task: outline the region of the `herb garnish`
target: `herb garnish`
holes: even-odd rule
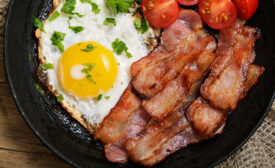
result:
[[[85,52],[89,52],[95,49],[93,45],[92,44],[88,44],[85,49],[81,49],[81,51]]]
[[[106,18],[103,23],[105,25],[114,24],[112,25],[116,26],[116,20],[113,18]]]
[[[28,62],[30,62],[32,57],[32,55],[30,53],[28,56]]]
[[[147,30],[148,32],[149,26],[149,22],[145,19],[147,18],[143,17],[141,18],[137,18],[135,22],[135,28],[142,34],[146,32]]]
[[[42,92],[40,93],[44,94],[44,91],[42,87],[37,83],[33,84],[35,85],[36,90]]]
[[[93,69],[95,68],[95,64],[91,63],[86,63],[81,65],[88,67],[87,68],[83,68],[81,71],[86,74],[86,76],[87,80],[94,84],[96,84],[96,82],[92,79],[92,75],[90,73],[92,70]]]
[[[51,38],[52,44],[53,45],[57,47],[61,52],[64,52],[64,44],[63,46],[62,42],[64,39],[66,34],[64,33],[55,31],[52,36]]]
[[[78,33],[84,30],[84,27],[80,26],[69,26],[70,29],[74,31],[74,33]]]
[[[65,4],[64,5],[61,10],[62,12],[70,15],[76,15],[79,17],[85,16],[78,13],[75,13],[73,12],[75,8],[76,2],[76,0],[66,0]]]
[[[57,18],[59,15],[60,17],[60,13],[57,11],[56,11],[53,13],[52,14],[49,18],[50,23],[51,22]]]
[[[116,15],[120,12],[123,13],[127,13],[129,8],[133,5],[131,4],[136,0],[106,0],[106,3],[107,5],[111,10],[114,15]]]
[[[102,94],[99,94],[97,98],[97,101],[100,101],[102,98]]]
[[[54,69],[54,67],[52,63],[48,63],[44,65],[40,65],[40,69],[41,68],[44,70]]]
[[[110,98],[110,96],[105,96],[104,98],[107,100],[111,99]]]
[[[45,32],[43,23],[39,20],[39,18],[33,16],[33,22],[34,26],[44,32]]]
[[[85,3],[89,3],[92,7],[92,11],[96,14],[100,12],[100,10],[97,4],[93,2],[90,0],[80,0],[80,2]]]
[[[117,55],[121,55],[124,50],[125,52],[127,57],[130,58],[132,57],[132,55],[129,51],[128,53],[128,49],[125,43],[117,38],[113,43],[112,41],[112,46],[114,51]]]
[[[64,98],[62,94],[58,94],[60,95],[57,97],[57,102],[60,102],[64,100]]]

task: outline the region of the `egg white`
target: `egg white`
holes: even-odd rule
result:
[[[116,16],[113,16],[110,10],[105,3],[105,0],[93,0],[101,10],[97,15],[92,10],[91,5],[87,3],[82,3],[78,0],[74,11],[80,13],[83,17],[74,16],[70,21],[71,26],[80,26],[84,27],[83,32],[75,33],[70,29],[68,27],[68,15],[61,12],[61,8],[64,6],[64,1],[59,4],[55,10],[59,12],[61,15],[51,22],[48,19],[44,21],[44,27],[45,33],[41,32],[39,39],[39,57],[42,63],[43,64],[52,63],[55,68],[46,71],[50,88],[56,95],[63,94],[64,99],[61,103],[71,114],[74,117],[83,124],[84,122],[93,128],[96,128],[117,102],[125,89],[131,80],[130,71],[130,67],[132,63],[147,55],[150,52],[145,43],[146,37],[155,38],[154,31],[150,28],[148,32],[142,35],[135,28],[134,24],[135,18],[132,13],[121,13]],[[128,51],[134,56],[131,58],[127,58],[124,52],[120,57],[113,52],[117,62],[119,63],[118,68],[118,74],[112,88],[108,92],[104,93],[101,100],[97,102],[96,99],[81,99],[76,96],[66,93],[60,85],[57,76],[57,67],[62,54],[52,43],[50,39],[55,30],[66,34],[64,41],[62,42],[65,50],[75,44],[88,41],[94,41],[104,46],[108,49],[112,51],[112,43],[117,38],[125,42],[128,48]],[[116,19],[116,26],[110,24],[107,26],[102,24],[106,17],[112,17]],[[108,100],[103,97],[110,96]]]

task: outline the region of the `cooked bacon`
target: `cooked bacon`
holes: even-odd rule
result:
[[[142,106],[151,116],[156,118],[160,120],[166,117],[169,113],[178,109],[179,108],[174,108],[179,105],[184,106],[188,101],[188,97],[190,97],[191,92],[197,92],[199,85],[196,83],[201,83],[202,79],[209,70],[210,66],[215,58],[216,55],[211,52],[216,48],[211,48],[211,50],[203,52],[197,59],[185,67],[179,76],[175,79],[169,82],[164,89],[157,94],[152,98],[148,100],[143,101]],[[191,87],[193,86],[197,86],[197,89]]]
[[[141,100],[134,95],[131,90],[132,88],[130,84],[121,97],[116,106],[112,109],[107,117],[103,121],[100,127],[97,131],[95,135],[95,139],[99,139],[105,144],[104,147],[105,156],[109,161],[122,163],[127,161],[127,155],[124,150],[122,146],[127,139],[135,135],[143,130],[150,118],[150,116],[142,109],[141,104]]]
[[[193,129],[191,125],[190,125],[183,130],[170,139],[165,143],[160,146],[154,153],[154,155],[151,155],[151,157],[145,160],[142,160],[141,163],[146,166],[152,166],[159,162],[163,160],[169,155],[184,147],[185,147],[190,144],[194,144],[199,142],[205,139],[204,137],[200,135]]]
[[[219,39],[219,45],[217,50],[218,60],[216,61],[209,78],[207,78],[205,83],[201,86],[201,94],[205,99],[209,100],[212,105],[223,110],[233,110],[236,106],[242,92],[242,88],[245,80],[247,70],[249,65],[254,59],[254,44],[256,39],[255,35],[256,29],[248,26],[240,27],[235,28],[237,34],[231,32],[231,28],[223,30]],[[226,41],[222,38],[228,34]],[[239,25],[238,20],[235,25]],[[233,37],[228,37],[233,34]],[[225,49],[224,47],[230,47]]]
[[[139,162],[143,160],[146,160],[155,154],[154,152],[159,149],[160,149],[161,145],[165,143],[170,139],[183,130],[189,126],[189,124],[184,116],[184,112],[176,111],[169,116],[164,120],[147,128],[147,129],[136,136],[127,140],[126,144],[125,142],[125,147],[129,155],[133,161]]]
[[[213,137],[215,132],[221,127],[225,121],[227,114],[221,111],[214,108],[210,105],[209,105],[207,101],[200,97],[201,98],[196,99],[189,107],[186,113],[187,115],[188,120],[192,123],[193,126],[200,134],[210,138],[211,137]]]
[[[140,60],[133,64],[131,68],[131,72],[133,79],[133,87],[137,90],[139,94],[143,95],[148,98],[151,98],[165,87],[167,83],[177,77],[184,67],[186,65],[190,62],[194,61],[205,49],[208,45],[208,43],[213,43],[213,37],[201,30],[197,29],[200,23],[199,22],[194,30],[187,21],[183,21],[179,19],[165,30],[162,35],[160,45],[151,53],[146,57]],[[186,19],[194,18],[192,19],[199,18],[197,13],[188,10],[183,12],[185,16],[189,15]]]
[[[253,65],[249,65],[246,78],[245,81],[243,91],[241,95],[240,94],[240,99],[243,99],[246,95],[249,89],[256,83],[257,83],[257,82],[259,78],[263,73],[265,70],[265,68],[263,67],[257,66],[259,65],[255,65],[251,64]]]

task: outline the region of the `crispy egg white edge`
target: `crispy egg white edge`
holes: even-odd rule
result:
[[[95,123],[93,125],[88,122],[83,116],[83,114],[72,108],[68,108],[71,106],[69,104],[64,101],[58,102],[60,103],[66,111],[84,127],[85,127],[92,135],[99,126],[100,124],[99,122],[96,126]],[[35,35],[38,40],[38,58],[40,62],[41,65],[46,64],[46,62],[45,58],[42,53],[42,47],[40,37],[41,39],[41,32],[38,28],[37,30],[36,28]],[[64,0],[53,0],[53,8],[44,22],[48,19],[48,18]],[[58,97],[59,96],[57,91],[52,88],[52,86],[47,84],[47,89],[56,97]],[[153,39],[154,41],[148,49],[152,51],[157,44],[158,43],[156,39]],[[155,38],[159,36],[159,29],[155,29],[150,27],[154,33],[155,34]],[[109,115],[107,114],[105,117],[106,117]],[[44,73],[46,73],[45,71]]]

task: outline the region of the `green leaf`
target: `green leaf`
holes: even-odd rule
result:
[[[102,94],[99,94],[97,98],[97,101],[100,101],[102,98]]]
[[[84,30],[84,27],[80,26],[69,26],[69,30],[70,29],[74,31],[74,33],[78,33]]]
[[[33,84],[35,85],[36,90],[42,92],[40,93],[44,94],[44,91],[42,87],[37,83]]]
[[[128,53],[128,49],[125,43],[117,38],[113,43],[112,41],[112,46],[114,51],[117,55],[121,55],[124,50],[125,52],[127,57],[130,58],[132,57],[132,55],[129,51]]]
[[[92,9],[92,11],[96,14],[100,12],[101,11],[96,3],[95,3],[90,0],[80,0],[80,2],[85,3],[89,3],[91,5]]]
[[[142,34],[143,34],[149,30],[149,23],[146,19],[145,17],[140,18],[142,19],[138,18],[136,19],[135,24],[135,28]]]
[[[105,99],[108,100],[110,99],[110,96],[105,96]]]
[[[65,4],[64,5],[61,10],[62,12],[70,15],[78,15],[76,16],[81,17],[84,16],[78,13],[75,13],[73,12],[75,8],[76,2],[76,0],[66,0]]]
[[[51,22],[57,18],[57,17],[61,15],[58,13],[60,12],[56,11],[49,17],[49,21]]]
[[[89,52],[95,49],[93,45],[92,44],[88,44],[85,49],[81,49],[81,51],[85,52]]]
[[[34,26],[44,32],[45,32],[43,23],[39,20],[39,18],[33,16],[33,22]]]
[[[133,5],[131,4],[136,0],[106,0],[106,3],[107,5],[110,9],[113,14],[116,15],[120,12],[123,13],[127,13],[129,8]]]
[[[54,67],[52,63],[48,63],[44,65],[40,65],[40,69],[41,68],[44,70],[54,69]]]
[[[60,95],[57,97],[57,102],[60,102],[64,100],[64,98],[62,94],[58,94]]]
[[[56,46],[61,52],[64,52],[64,47],[62,43],[62,42],[64,39],[66,34],[64,33],[55,31],[52,35],[51,39],[52,43],[52,45]]]
[[[32,55],[30,53],[28,56],[28,62],[30,62],[32,58]]]
[[[115,18],[106,18],[103,23],[105,25],[114,24],[112,25],[116,26],[116,22]]]

